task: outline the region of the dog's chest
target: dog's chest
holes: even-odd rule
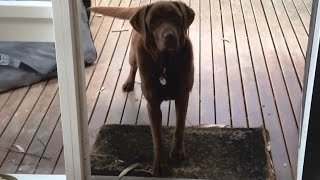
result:
[[[167,59],[170,61],[163,66],[155,65],[156,72],[155,70],[152,79],[153,87],[155,87],[157,92],[162,100],[170,100],[175,99],[175,98],[179,92],[181,86],[183,85],[181,81],[183,80],[181,78],[182,68],[175,59]]]
[[[158,89],[161,97],[162,97],[163,100],[170,100],[175,99],[175,98],[177,95],[180,88],[179,74],[175,71],[170,71],[170,69],[167,69],[166,75],[165,77],[161,77],[164,75],[158,75],[159,78],[156,80]]]

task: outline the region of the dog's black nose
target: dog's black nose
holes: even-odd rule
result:
[[[172,31],[168,31],[164,33],[164,37],[166,41],[169,41],[174,39],[175,37],[173,32]]]

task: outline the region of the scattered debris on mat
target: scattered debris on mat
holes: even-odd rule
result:
[[[169,177],[181,178],[222,179],[273,179],[274,176],[271,165],[271,160],[267,148],[265,128],[225,128],[209,127],[205,128],[193,127],[187,127],[185,133],[185,143],[188,159],[183,162],[178,166],[169,165],[171,170]],[[91,166],[92,174],[97,175],[119,176],[121,172],[125,172],[127,176],[141,176],[145,177],[152,176],[151,171],[153,156],[152,140],[149,126],[119,125],[105,125],[101,128],[91,153]],[[167,152],[169,153],[174,127],[163,127],[163,132],[164,144]]]

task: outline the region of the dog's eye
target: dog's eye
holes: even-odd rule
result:
[[[174,14],[173,16],[172,14],[172,19],[176,24],[180,24],[181,23],[181,19],[179,15],[178,14]]]
[[[156,27],[154,24],[150,24],[149,27],[150,30],[153,31],[157,28]]]
[[[171,22],[177,25],[181,25],[182,23],[182,19],[178,16],[173,15],[171,18]]]
[[[148,27],[150,31],[154,31],[156,26],[155,25],[153,22],[150,22],[148,25]]]
[[[151,31],[154,31],[163,21],[160,19],[156,20],[151,22],[153,23],[150,23],[149,27]]]

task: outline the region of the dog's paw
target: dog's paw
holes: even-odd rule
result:
[[[170,163],[177,164],[178,164],[183,161],[187,158],[184,148],[178,148],[173,146],[171,149],[170,156]]]
[[[155,163],[153,166],[153,172],[152,170],[153,176],[160,177],[164,177],[169,175],[169,170],[167,162],[162,161],[158,163]]]
[[[134,82],[130,82],[128,81],[124,83],[122,87],[122,89],[124,92],[128,92],[133,91],[134,87]]]

